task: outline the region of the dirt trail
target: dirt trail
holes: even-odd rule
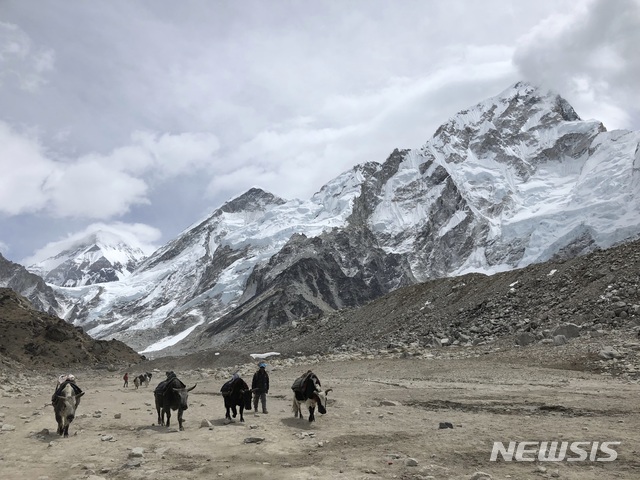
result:
[[[55,380],[51,375],[25,375],[0,390],[0,413],[4,431],[0,431],[0,478],[7,479],[209,479],[214,478],[263,479],[469,479],[477,471],[487,472],[494,479],[558,478],[571,480],[640,479],[640,384],[585,372],[546,369],[506,363],[487,356],[470,359],[380,359],[288,364],[278,360],[270,361],[271,391],[268,399],[269,415],[247,413],[245,423],[224,424],[223,400],[218,393],[226,371],[204,370],[175,371],[187,385],[199,384],[189,395],[190,407],[185,413],[185,431],[178,431],[175,412],[171,428],[157,426],[152,390],[164,373],[158,371],[148,387],[122,389],[122,373],[76,372],[79,384],[86,392],[66,440],[57,436],[52,407],[48,405]],[[555,441],[620,441],[614,462],[489,462],[493,441]],[[308,368],[314,369],[326,387],[333,387],[327,413],[312,424],[292,417],[290,383]],[[254,366],[246,366],[240,373],[248,382]],[[265,438],[261,443],[243,443],[249,437]],[[439,429],[440,422],[450,422],[454,428]],[[205,418],[214,426],[200,427]],[[142,456],[135,456],[135,449],[143,449]]]

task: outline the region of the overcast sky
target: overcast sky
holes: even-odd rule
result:
[[[525,79],[564,95],[582,118],[602,120],[608,129],[640,129],[640,0],[518,0],[508,1],[438,0],[224,0],[109,0],[0,0],[0,253],[18,263],[98,228],[120,233],[149,252],[163,244],[231,198],[256,185],[286,199],[307,199],[329,180],[358,163],[385,160],[394,148],[420,148],[450,116]]]

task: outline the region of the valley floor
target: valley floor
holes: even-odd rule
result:
[[[245,422],[224,423],[223,398],[217,393],[234,368],[174,369],[187,385],[199,384],[189,395],[190,407],[185,413],[185,431],[178,431],[176,414],[170,428],[157,426],[152,390],[165,374],[157,369],[149,387],[123,389],[121,372],[93,371],[75,372],[80,386],[86,391],[67,439],[58,437],[50,397],[55,384],[54,374],[25,373],[5,382],[0,391],[0,477],[8,479],[206,479],[217,478],[252,479],[471,479],[478,472],[489,474],[491,479],[640,479],[640,387],[638,381],[602,375],[594,372],[543,368],[517,354],[510,359],[490,354],[467,358],[438,358],[428,354],[410,358],[374,358],[338,360],[268,359],[272,386],[268,400],[269,415],[247,413]],[[616,460],[609,462],[525,462],[489,461],[495,441],[504,443],[526,441],[618,441]],[[312,423],[292,417],[290,383],[309,368],[318,374],[324,386],[333,388],[327,414]],[[255,366],[247,363],[239,372],[249,383]],[[249,437],[262,437],[261,443],[243,443]],[[442,422],[450,422],[453,428],[438,428]],[[133,449],[143,449],[142,456],[133,456]]]

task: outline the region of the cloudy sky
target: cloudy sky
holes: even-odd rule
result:
[[[460,110],[500,92],[521,79],[555,90],[570,102],[581,117],[602,120],[607,128],[640,129],[640,0],[344,0],[232,0],[111,0],[107,2],[76,0],[0,0],[0,254],[19,263],[99,228],[119,233],[148,251],[160,246],[234,196],[256,185],[286,199],[311,197],[328,180],[363,161],[383,161],[394,148],[418,148],[430,138],[439,125]]]

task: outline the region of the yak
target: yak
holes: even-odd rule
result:
[[[151,381],[152,373],[146,372],[143,374],[141,374],[135,377],[134,382],[135,388],[137,389],[142,385],[148,386],[150,379]]]
[[[71,381],[66,381],[58,386],[52,398],[52,404],[54,408],[55,417],[58,424],[57,433],[65,438],[69,436],[68,432],[70,424],[74,419],[77,408],[84,393],[77,385]]]
[[[319,414],[326,414],[327,394],[333,389],[329,388],[322,392],[320,380],[310,369],[307,373],[295,380],[291,388],[294,392],[292,410],[296,418],[303,418],[302,409],[302,405],[306,406],[309,412],[309,422],[315,421],[315,408],[317,407]]]
[[[232,418],[236,418],[237,414],[237,408],[239,405],[240,417],[240,421],[244,422],[243,413],[245,409],[251,411],[252,391],[244,380],[235,374],[232,379],[225,383],[221,389],[224,400],[224,405],[226,409],[225,419],[231,420],[230,412],[234,413]]]
[[[158,415],[158,425],[165,425],[164,419],[166,414],[166,426],[170,427],[171,410],[177,410],[178,422],[180,431],[184,430],[183,425],[183,412],[188,409],[188,392],[194,389],[197,384],[187,389],[185,384],[179,380],[174,373],[171,377],[168,372],[167,379],[159,384],[154,391],[155,403]]]

